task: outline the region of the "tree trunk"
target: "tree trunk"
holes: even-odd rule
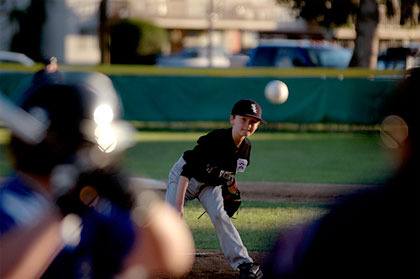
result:
[[[102,0],[99,7],[99,44],[101,55],[101,63],[104,64],[110,64],[110,59],[109,38],[109,32],[108,17],[107,13],[108,7],[108,0]]]
[[[362,67],[374,69],[376,66],[379,42],[377,34],[379,19],[379,8],[376,0],[361,0],[356,20],[356,36],[354,50],[352,58],[350,62],[350,67]]]
[[[18,17],[19,31],[13,36],[11,44],[11,50],[14,51],[23,53],[27,55],[34,60],[39,62],[43,61],[43,57],[41,48],[42,42],[42,36],[43,30],[47,15],[46,6],[45,0],[31,0],[29,6],[25,12],[21,13],[17,12]]]

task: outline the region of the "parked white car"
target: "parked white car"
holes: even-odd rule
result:
[[[0,51],[0,64],[3,63],[15,63],[27,66],[31,66],[35,64],[35,62],[30,58],[24,54],[15,52],[5,51]]]
[[[172,55],[166,56],[162,56],[158,58],[157,63],[158,66],[167,67],[200,67],[198,68],[207,67],[212,67],[223,68],[230,67],[230,61],[228,56],[221,47],[216,47],[212,49],[211,66],[209,61],[209,48],[205,47],[189,47],[184,49],[180,52]]]

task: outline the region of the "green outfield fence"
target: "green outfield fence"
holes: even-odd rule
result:
[[[133,121],[169,122],[174,121],[224,121],[228,119],[230,110],[235,101],[241,98],[252,98],[262,105],[264,118],[269,122],[306,123],[337,123],[370,125],[378,123],[382,117],[381,108],[385,99],[392,91],[400,78],[401,74],[348,74],[353,72],[330,72],[330,74],[319,74],[319,70],[310,74],[304,71],[300,72],[294,71],[294,75],[286,71],[271,71],[265,72],[248,70],[243,72],[228,71],[208,72],[198,70],[189,72],[173,69],[169,71],[154,69],[150,71],[118,73],[111,71],[106,72],[112,80],[120,96],[125,109],[124,118]],[[33,72],[25,72],[2,69],[0,73],[0,90],[12,99],[17,100],[20,93],[29,85]],[[289,86],[289,99],[284,105],[273,105],[264,98],[264,89],[266,84],[273,79],[280,79]],[[78,73],[71,71],[65,71],[65,75],[73,75]]]

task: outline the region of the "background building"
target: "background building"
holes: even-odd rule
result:
[[[62,63],[75,64],[94,64],[99,63],[101,58],[98,39],[99,19],[99,4],[106,1],[108,19],[123,18],[139,18],[147,20],[169,31],[171,44],[167,52],[175,52],[186,46],[203,46],[208,45],[224,47],[229,53],[238,53],[255,46],[261,37],[308,38],[337,40],[346,46],[351,47],[355,36],[354,28],[339,28],[331,31],[309,26],[302,20],[296,19],[296,14],[287,6],[281,6],[274,0],[97,0],[44,0],[47,8],[46,18],[42,39],[41,48],[44,56],[57,56]],[[399,45],[414,41],[420,41],[420,28],[414,29],[401,28],[398,24],[398,19],[386,20],[381,7],[381,21],[379,29],[380,48],[392,45]],[[12,38],[17,30],[18,26],[11,16],[15,10],[23,10],[29,6],[31,0],[1,0],[0,6],[0,49],[5,50],[9,49]]]

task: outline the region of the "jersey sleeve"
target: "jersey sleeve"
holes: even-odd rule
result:
[[[210,141],[211,133],[206,135],[202,136],[198,139],[195,147],[191,150],[185,151],[183,157],[186,162],[181,173],[181,174],[189,179],[197,174],[203,166],[203,162],[205,161],[208,156],[209,150],[211,150],[211,139]]]
[[[213,131],[199,138],[195,147],[191,150],[185,151],[183,157],[186,162],[180,175],[190,178],[194,177],[200,181],[213,184],[213,183],[217,184],[218,183],[215,178],[209,177],[209,175],[206,171],[207,166],[211,165],[215,165],[213,153],[217,150],[218,139],[217,134]]]
[[[4,209],[0,205],[0,237],[4,234],[6,233],[14,227],[16,226],[15,222],[11,217],[11,216],[6,213]]]
[[[37,193],[23,184],[21,180],[15,177],[10,179],[4,184],[0,184],[0,236],[4,234],[18,226],[24,226],[33,224],[39,217],[44,215],[51,207],[50,201],[46,199],[43,195]]]

